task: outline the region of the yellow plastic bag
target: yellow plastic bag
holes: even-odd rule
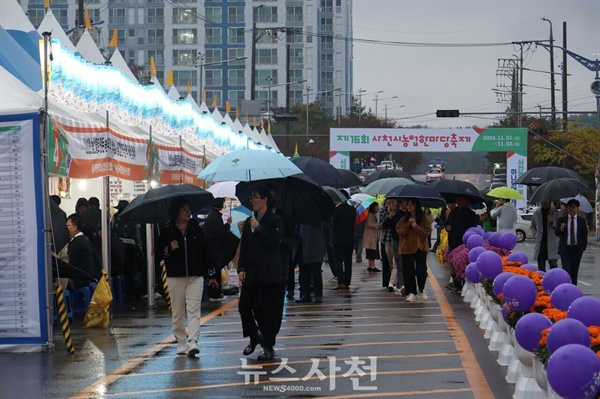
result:
[[[89,328],[99,327],[100,328],[108,328],[109,322],[109,315],[108,310],[113,298],[109,283],[108,282],[108,276],[106,272],[104,272],[92,296],[91,302],[85,315],[84,320],[84,327]]]

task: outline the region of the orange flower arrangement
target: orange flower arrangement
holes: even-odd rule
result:
[[[542,314],[546,316],[554,323],[555,323],[560,320],[567,318],[567,313],[568,312],[557,309],[551,307],[542,311]]]

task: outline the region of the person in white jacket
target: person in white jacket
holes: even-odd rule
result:
[[[507,232],[515,233],[515,226],[517,218],[517,213],[516,209],[509,199],[502,199],[496,203],[496,207],[492,210],[491,209],[490,215],[492,218],[497,220],[497,231],[502,233]]]

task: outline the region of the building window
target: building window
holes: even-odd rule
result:
[[[212,103],[216,96],[217,102],[217,106],[220,106],[220,104],[224,104],[222,96],[222,91],[218,90],[205,90],[205,103],[208,104],[212,104]]]
[[[278,74],[276,69],[272,69],[274,70],[258,70],[257,73],[257,85],[262,86],[274,85],[278,83]]]
[[[333,50],[333,37],[331,36],[321,36],[320,41],[321,39],[321,49],[324,50]]]
[[[155,67],[157,65],[161,66],[164,65],[164,51],[162,50],[148,50],[148,64],[149,66],[151,57],[155,57],[154,58]]]
[[[241,101],[245,99],[245,91],[241,90],[230,90],[232,91],[228,91],[228,101],[229,101],[232,108],[240,107],[241,105]]]
[[[165,1],[163,0],[147,0],[148,3],[162,3]],[[123,0],[117,0],[117,2],[123,2]]]
[[[100,9],[98,9],[88,8],[88,12],[90,20],[93,23],[101,20],[100,13]]]
[[[321,27],[322,31],[333,31],[333,18],[321,18]]]
[[[205,40],[206,44],[222,44],[222,32],[221,28],[206,28],[205,31]]]
[[[302,90],[290,90],[290,106],[292,106],[298,104],[303,104],[303,99],[304,101],[303,94],[304,94]]]
[[[290,55],[291,60],[291,64],[303,64],[303,49],[301,48],[293,48],[295,49],[291,49],[291,57]]]
[[[173,81],[175,86],[187,86],[189,81],[191,86],[197,86],[197,75],[196,71],[181,71],[173,70]]]
[[[187,8],[183,9],[184,8],[175,8],[174,6],[173,10],[173,24],[191,24],[196,23],[197,17],[196,19],[197,11],[196,7],[191,9]]]
[[[148,8],[147,11],[147,22],[150,24],[163,24],[164,22],[164,9],[162,8]]]
[[[303,21],[303,7],[299,6],[288,6],[290,7],[286,7],[286,22],[289,23],[302,23]]]
[[[227,59],[231,59],[232,60],[238,58],[244,58],[245,56],[245,50],[242,48],[229,48],[228,51]],[[231,66],[240,65],[244,65],[244,60],[242,59],[243,60],[233,61],[231,61],[227,64]]]
[[[222,80],[222,70],[212,69],[210,70],[205,70],[206,82],[206,86],[215,86],[219,87],[223,85]]]
[[[303,43],[303,38],[302,29],[300,28],[294,28],[294,31],[287,34],[287,43],[292,44],[296,43],[301,44]]]
[[[244,86],[245,84],[245,71],[242,69],[232,69],[228,70],[228,82],[229,86]]]
[[[173,44],[196,44],[197,40],[197,29],[173,29]]]
[[[333,54],[329,53],[330,54],[321,54],[321,65],[324,67],[333,67],[334,65],[334,63]]]
[[[205,58],[203,62],[206,63],[217,62],[222,60],[222,49],[206,49],[205,52]]]
[[[228,28],[228,44],[244,44],[245,38],[245,33],[244,28]]]
[[[273,65],[278,63],[277,56],[277,49],[259,49],[256,51],[257,55],[256,59],[257,61],[257,65]]]
[[[277,7],[261,7],[259,8],[254,8],[256,15],[256,22],[263,23],[275,23],[278,21],[277,14]]]
[[[303,70],[301,69],[291,69],[290,71],[289,78],[290,82],[295,82],[303,80]]]
[[[333,85],[334,82],[333,77],[333,72],[322,72],[321,75],[321,84],[330,86]]]
[[[118,30],[117,31],[117,38],[118,36],[117,43],[119,45],[125,45],[126,39],[125,35],[125,31],[124,29],[120,29]]]
[[[34,26],[37,29],[41,23],[44,18],[45,14],[45,10],[43,9],[29,9],[27,13],[28,13],[28,17],[30,21]],[[30,4],[32,4],[31,1]]]
[[[234,7],[228,7],[228,22],[233,24],[238,23],[244,23],[244,7],[238,6]]]
[[[148,37],[148,40],[147,42],[150,46],[150,44],[159,45],[163,45],[164,43],[164,29],[148,29],[147,33]]]
[[[173,65],[178,66],[191,66],[195,65],[196,59],[196,50],[190,49],[184,50],[173,50]]]
[[[68,19],[68,14],[67,9],[55,9],[54,8],[53,13],[55,17],[61,26],[69,26]]]
[[[123,8],[116,8],[114,9],[109,9],[109,24],[118,24],[122,25],[125,24],[125,20],[126,10]]]
[[[222,8],[220,7],[206,7],[205,9],[205,13],[206,23],[209,24],[221,24],[222,22]]]

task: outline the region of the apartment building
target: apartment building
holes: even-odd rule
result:
[[[243,100],[257,100],[263,113],[270,109],[317,101],[335,117],[349,113],[352,90],[352,0],[346,0],[185,0],[85,0],[84,6],[88,11],[94,27],[93,36],[101,49],[106,49],[108,55],[108,44],[115,28],[118,33],[118,48],[127,62],[141,66],[149,73],[150,58],[154,57],[158,80],[164,83],[169,70],[173,69],[173,84],[184,97],[189,81],[191,94],[198,102],[204,90],[204,99],[209,106],[216,96],[220,109],[227,100],[233,108],[241,106]],[[77,39],[77,18],[79,6],[77,0],[51,0],[52,11],[65,30]],[[19,0],[34,26],[38,27],[44,16],[44,0]]]

